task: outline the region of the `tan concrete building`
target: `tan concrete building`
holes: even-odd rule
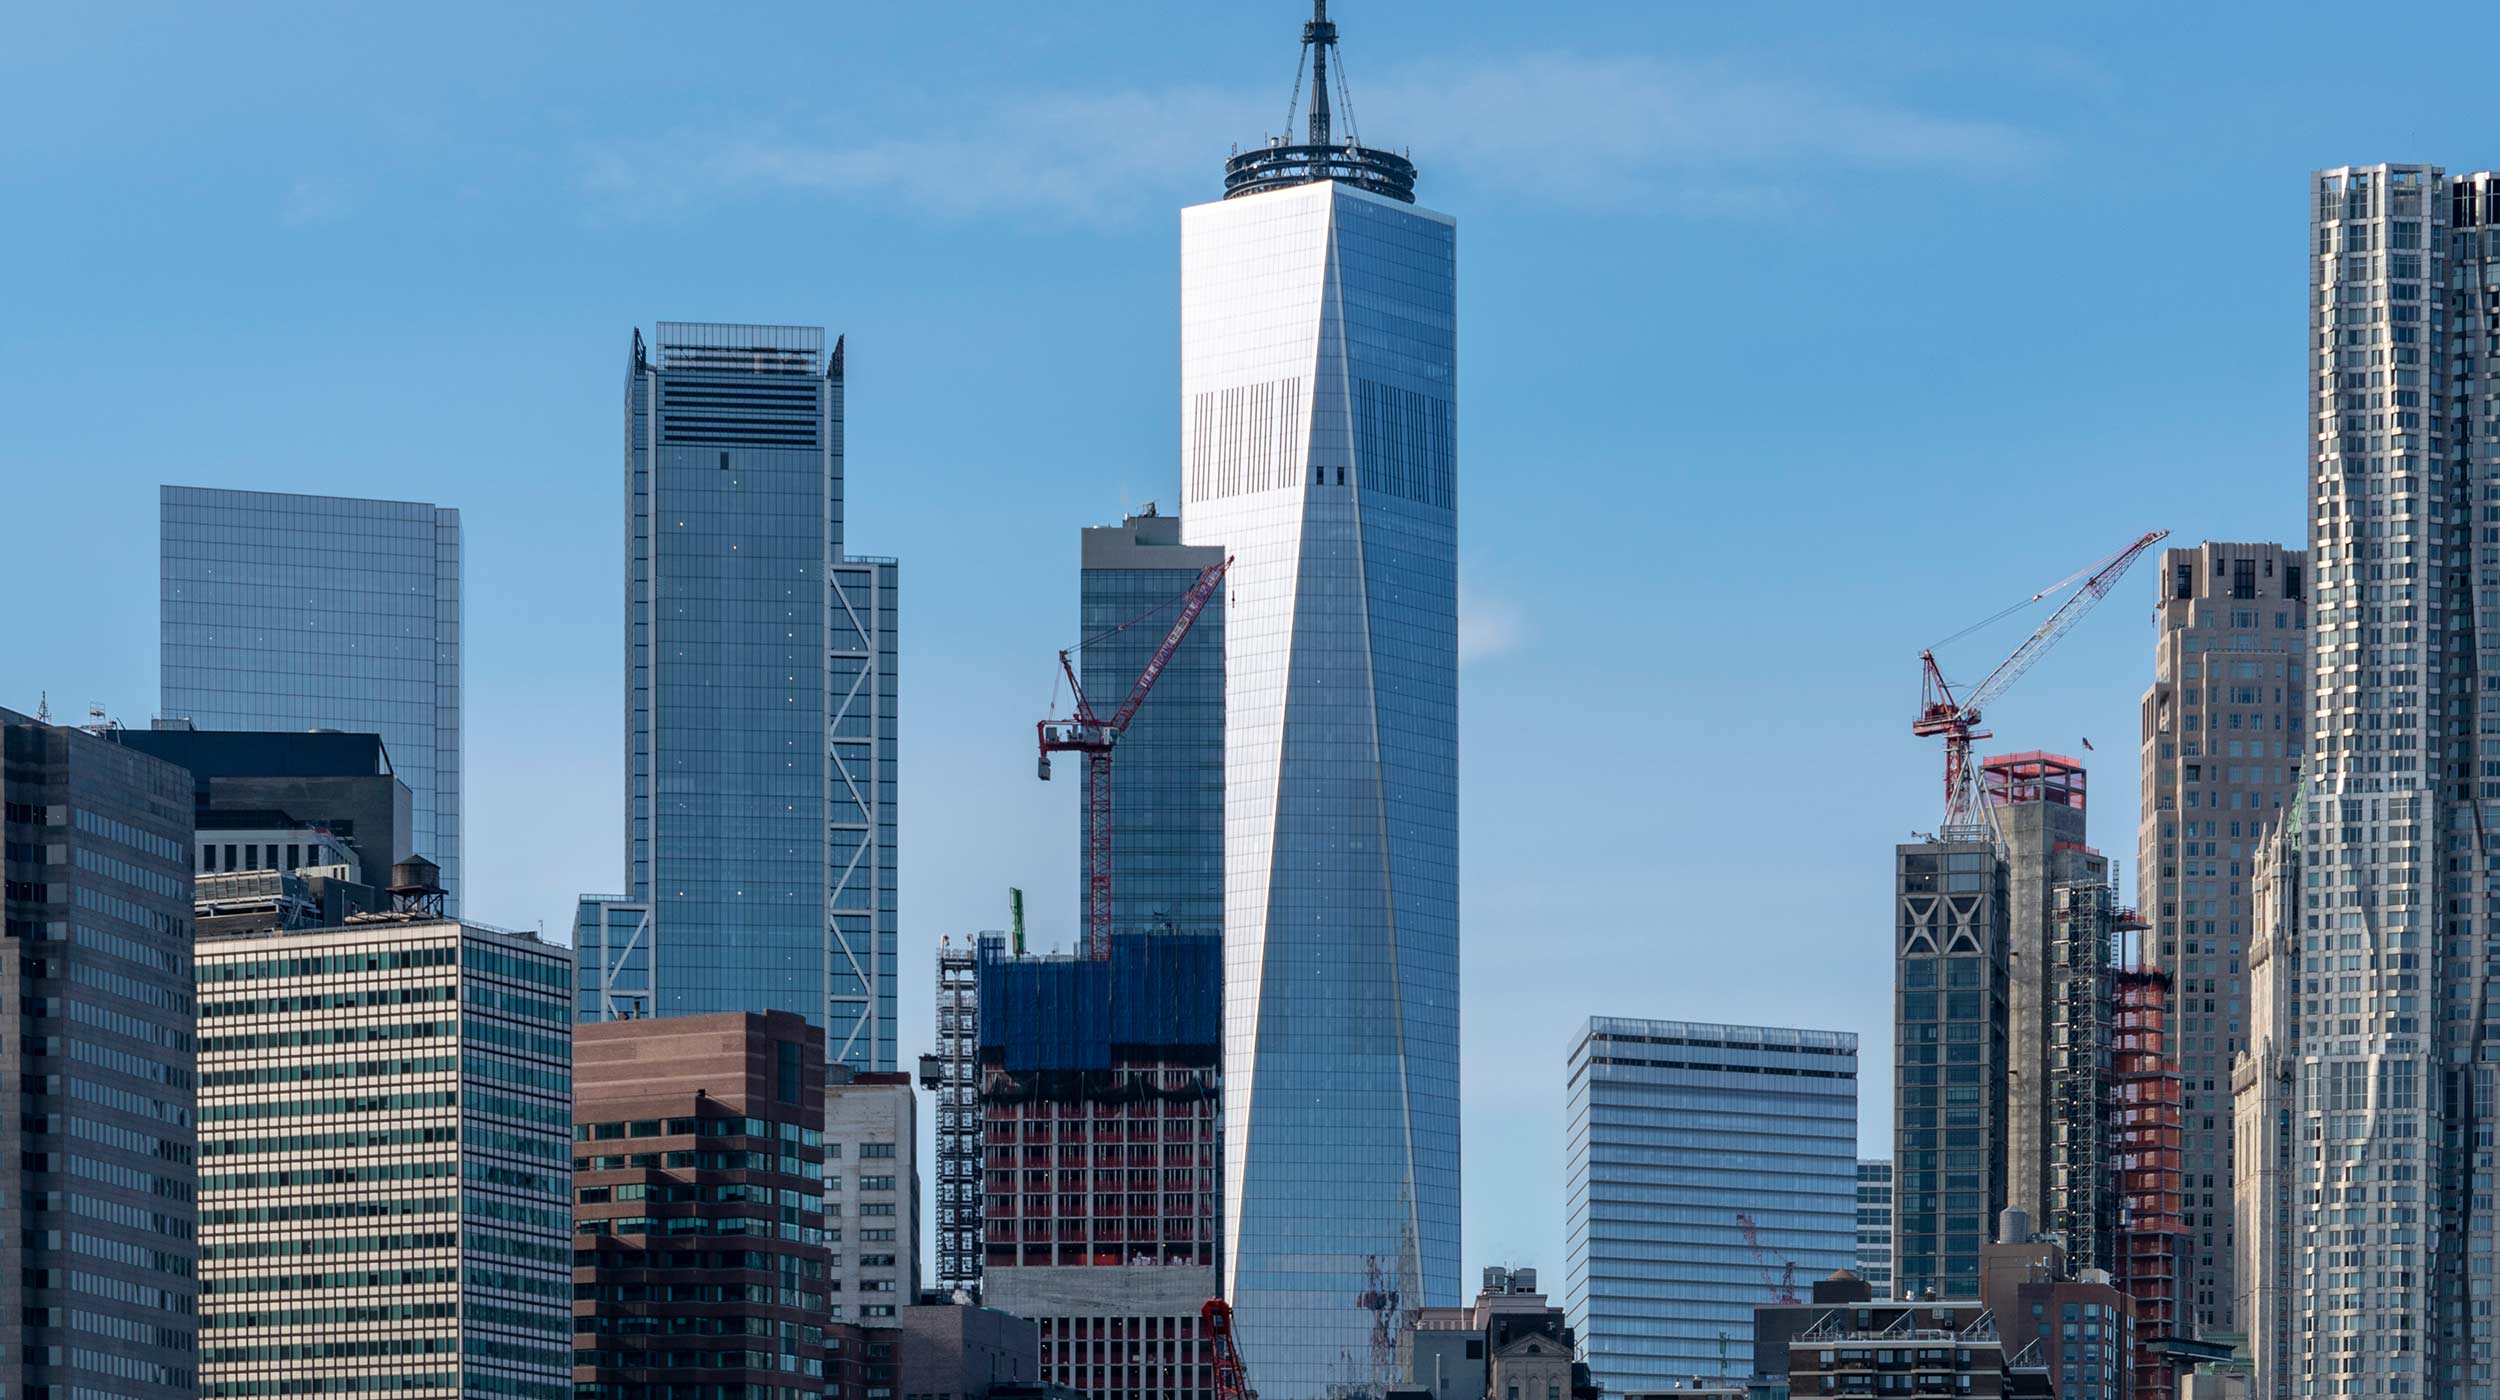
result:
[[[829,1312],[832,1319],[878,1329],[899,1327],[899,1308],[914,1303],[918,1288],[918,1199],[916,1105],[910,1077],[900,1073],[854,1072],[837,1065],[830,1072],[825,1113],[824,1216],[833,1251]]]
[[[2231,1074],[2234,1056],[2248,1046],[2248,966],[2258,842],[2291,803],[2300,770],[2306,700],[2308,606],[2306,552],[2271,543],[2209,543],[2163,551],[2156,608],[2156,677],[2142,701],[2140,762],[2142,776],[2137,865],[2139,912],[2146,919],[2146,959],[2174,977],[2177,1056],[2185,1084],[2185,1207],[2191,1236],[2193,1321],[2201,1328],[2234,1327]]]

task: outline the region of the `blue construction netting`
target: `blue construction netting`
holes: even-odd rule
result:
[[[984,939],[978,971],[979,1039],[985,1062],[995,1050],[1008,1071],[1110,1069],[1116,1046],[1190,1047],[1211,1050],[1221,1044],[1221,939],[1215,935],[1143,933],[1114,935],[1108,960],[1055,957],[1014,957]]]

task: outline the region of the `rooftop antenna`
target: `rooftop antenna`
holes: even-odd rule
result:
[[[48,702],[48,691],[41,691],[39,695],[39,702],[36,718],[38,723],[50,724],[51,720]]]
[[[1331,145],[1331,116],[1327,86],[1327,54],[1336,45],[1337,35],[1336,26],[1326,18],[1326,0],[1314,0],[1314,18],[1303,27],[1303,46],[1310,54],[1312,78],[1312,102],[1308,120],[1308,143],[1313,146]]]

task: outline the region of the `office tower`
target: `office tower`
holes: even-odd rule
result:
[[[1123,735],[1112,770],[1112,928],[1119,930],[1221,934],[1224,919],[1225,589],[1211,596]],[[1204,569],[1224,562],[1220,544],[1183,545],[1179,518],[1159,515],[1151,504],[1116,527],[1087,527],[1081,537],[1080,679],[1098,709],[1109,714],[1131,690],[1163,642],[1183,599]],[[1081,873],[1089,830],[1081,813],[1078,833]],[[1080,926],[1087,894],[1080,877]]]
[[[2297,1201],[2322,1203],[2294,1222],[2295,1373],[2353,1396],[2492,1396],[2484,1266],[2500,1249],[2476,1142],[2500,1128],[2500,1006],[2486,962],[2500,957],[2500,900],[2459,870],[2500,857],[2500,781],[2484,771],[2500,758],[2500,636],[2482,625],[2485,601],[2500,584],[2500,546],[2483,541],[2480,501],[2500,484],[2500,381],[2491,377],[2500,318],[2484,290],[2500,278],[2500,174],[2448,177],[2434,166],[2378,165],[2321,171],[2314,179],[2312,258],[2311,561],[2315,577],[2313,745],[2305,772],[2302,960],[2336,960],[2336,993],[2301,1000]],[[2377,1197],[2401,1192],[2420,1203],[2384,1206],[2413,1218],[2379,1223]]]
[[[459,511],[418,503],[169,486],[161,488],[161,715],[207,730],[277,731],[323,729],[381,736],[394,772],[411,790],[412,849],[436,864],[456,910],[462,871],[462,748],[461,533]],[[385,864],[407,852],[376,853]]]
[[[1794,1297],[1806,1282],[1849,1266],[1855,1254],[1857,1037],[1839,1032],[1595,1017],[1584,1023],[1569,1054],[1566,1162],[1567,1271],[1564,1303],[1596,1382],[1609,1394],[1654,1390],[1740,1362],[1755,1303]]]
[[[2006,1132],[2007,1204],[2036,1220],[2048,1216],[2054,1110],[2050,1101],[2049,950],[2054,890],[2070,881],[2106,882],[2107,860],[2085,844],[2087,775],[2079,761],[2067,756],[2036,751],[1990,757],[1981,763],[1983,795],[2000,838],[2007,869],[2008,1064]]]
[[[2175,1040],[2185,1087],[2185,1172],[2194,1186],[2185,1205],[2192,1237],[2192,1319],[2202,1328],[2229,1329],[2243,1324],[2235,1315],[2230,1089],[2233,1057],[2245,1047],[2254,863],[2260,833],[2280,819],[2301,765],[2308,626],[2307,554],[2278,544],[2210,543],[2163,552],[2156,606],[2156,674],[2142,704],[2142,800],[2135,877],[2149,961],[2177,979]]]
[[[909,1077],[899,1073],[854,1071],[836,1064],[829,1073],[825,1119],[824,1218],[835,1252],[830,1287],[830,1317],[885,1330],[897,1325],[897,1308],[916,1299],[918,1287],[919,1188],[915,1097]]]
[[[882,1073],[895,1069],[895,713],[897,565],[844,551],[843,352],[820,328],[661,322],[650,345],[635,332],[626,388],[627,892],[584,897],[580,1005],[584,1017],[790,1010],[820,1024],[835,1064]]]
[[[984,937],[979,968],[981,1102],[989,1161],[983,1301],[1039,1324],[1044,1380],[1101,1400],[1206,1400],[1213,1395],[1212,1361],[1202,1337],[1200,1308],[1220,1292],[1217,1271],[1222,945],[1214,935],[1124,932],[1112,935],[1108,958],[1014,955],[997,937]]]
[[[570,956],[564,948],[435,913],[419,895],[401,912],[363,916],[341,927],[240,933],[202,940],[196,951],[200,1036],[201,1393],[211,1397],[418,1391],[560,1400],[573,1395]],[[405,865],[401,883],[423,883],[424,866]]]
[[[1549,1306],[1533,1268],[1486,1267],[1481,1290],[1471,1305],[1421,1309],[1406,1342],[1407,1357],[1401,1365],[1402,1390],[1427,1394],[1433,1400],[1599,1400],[1586,1363],[1577,1361],[1577,1340],[1562,1309]]]
[[[0,1058],[19,1097],[0,1128],[11,1176],[0,1206],[0,1297],[9,1330],[0,1366],[10,1396],[145,1400],[189,1397],[199,1388],[195,1347],[194,1060],[189,861],[191,839],[189,779],[178,769],[85,732],[0,709],[0,830],[5,830],[5,939],[0,939],[0,987],[8,988],[6,1035]]]
[[[1891,1297],[1894,1185],[1891,1161],[1862,1159],[1857,1163],[1856,1190],[1856,1248],[1853,1269],[1879,1299]]]
[[[581,1025],[574,1031],[574,1262],[572,1281],[576,1395],[618,1400],[709,1394],[757,1400],[816,1400],[827,1395],[825,1329],[830,1255],[822,1207],[826,1063],[822,1032],[795,1013],[719,1014]]]
[[[2007,865],[1984,830],[1963,830],[1896,848],[1896,974],[1894,1104],[1894,1292],[1898,1297],[1972,1296],[1978,1288],[1979,1254],[1995,1214],[2006,1202],[2008,1087]]]
[[[1321,15],[1304,30],[1315,63],[1309,143],[1260,145],[1230,160],[1224,199],[1182,212],[1182,539],[1232,554],[1226,621],[1226,1289],[1268,1400],[1304,1400],[1330,1385],[1386,1378],[1409,1309],[1458,1302],[1459,1131],[1455,535],[1455,223],[1413,204],[1414,167],[1402,158],[1332,136],[1323,75],[1337,32]]]
[[[2249,1013],[2245,1047],[2233,1063],[2233,1317],[2246,1338],[2256,1396],[2279,1400],[2293,1394],[2293,1343],[2300,1323],[2290,1307],[2295,1260],[2290,1247],[2295,1211],[2296,1144],[2293,1114],[2300,1062],[2297,1039],[2301,985],[2300,858],[2304,846],[2303,805],[2295,800],[2257,845],[2248,947]]]
[[[937,1289],[950,1295],[960,1290],[977,1298],[982,1276],[983,1248],[982,1205],[984,1170],[979,1079],[978,953],[974,938],[959,945],[943,935],[937,956],[935,1023],[936,1052],[921,1059],[921,1087],[932,1099],[934,1174],[933,1269]]]

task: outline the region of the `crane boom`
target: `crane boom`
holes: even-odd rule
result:
[[[1932,648],[1922,652],[1922,708],[1911,729],[1916,736],[1944,736],[1946,747],[1946,810],[1943,824],[1947,830],[1975,826],[1982,812],[1977,786],[1977,769],[1970,756],[1974,741],[1990,737],[1990,732],[1979,727],[1984,707],[2005,692],[2102,599],[2143,554],[2169,534],[2166,530],[2146,533],[2087,572],[2075,575],[2033,596],[2033,602],[2080,580],[2081,586],[1976,685],[1957,697],[1943,674]]]
[[[1109,958],[1112,926],[1111,905],[1112,798],[1109,774],[1113,750],[1185,638],[1221,584],[1233,559],[1229,557],[1206,567],[1182,597],[1178,615],[1116,713],[1107,722],[1097,715],[1084,691],[1073,657],[1075,648],[1060,651],[1058,661],[1072,692],[1073,712],[1069,719],[1046,719],[1037,723],[1040,779],[1049,780],[1053,752],[1077,752],[1086,755],[1087,893],[1086,950],[1091,959]]]

